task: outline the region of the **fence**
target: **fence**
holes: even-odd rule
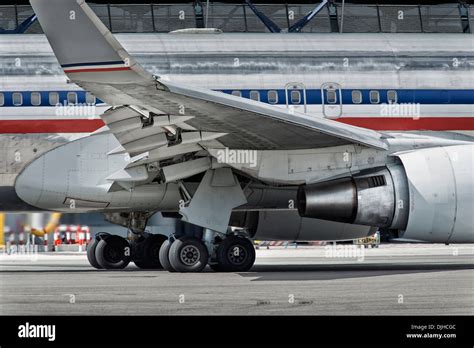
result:
[[[207,26],[220,29],[226,32],[268,32],[266,28],[246,4],[235,4],[212,2],[207,12],[204,1],[202,7],[195,7],[192,2],[180,4],[92,4],[90,6],[107,27],[116,33],[128,33],[168,32],[179,29],[201,27],[206,21],[205,16],[208,12]],[[457,4],[448,4],[428,6],[422,5],[362,5],[346,4],[344,8],[344,16],[342,16],[342,6],[334,4],[337,15],[333,17],[337,22],[338,29],[347,32],[436,32],[462,33],[466,31],[466,25],[474,25],[474,4],[467,8]],[[257,8],[282,28],[287,28],[299,20],[315,6],[306,4],[256,4]],[[34,13],[29,5],[2,5],[0,9],[0,28],[13,29]],[[304,28],[301,32],[327,32],[334,31],[329,12],[329,7],[325,6]],[[42,33],[40,26],[36,21],[25,33]]]

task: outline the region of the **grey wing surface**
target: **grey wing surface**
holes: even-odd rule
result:
[[[164,134],[178,131],[186,138],[194,139],[196,143],[215,139],[225,147],[264,150],[286,150],[325,147],[353,143],[380,149],[387,149],[381,133],[367,129],[344,124],[322,117],[293,112],[270,105],[210,90],[186,86],[153,75],[145,70],[131,57],[83,0],[30,0],[57,58],[65,72],[72,81],[113,107],[121,108],[122,117],[106,117],[118,111],[114,108],[102,116],[106,124],[117,137],[127,152],[131,147],[133,155],[147,149],[168,146]],[[153,145],[140,147],[139,139],[146,139]],[[117,122],[127,123],[127,118],[131,128],[117,127]],[[124,137],[123,131],[134,131],[134,137]],[[150,124],[156,124],[154,130],[147,129]]]

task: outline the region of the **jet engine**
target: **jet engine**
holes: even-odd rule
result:
[[[357,174],[333,180],[300,186],[297,195],[297,206],[300,216],[398,230],[401,238],[412,240],[438,242],[474,242],[474,169],[474,145],[458,145],[453,146],[429,148],[394,154],[398,158],[397,163],[364,171]]]

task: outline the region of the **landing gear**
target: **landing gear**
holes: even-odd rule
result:
[[[171,240],[167,240],[161,245],[159,253],[159,259],[162,266],[164,270],[171,272],[175,272],[176,271],[171,265],[169,258],[169,253],[171,245],[174,240],[175,239]]]
[[[211,263],[209,267],[218,272],[246,272],[252,267],[255,261],[255,249],[251,241],[244,237],[231,235],[224,239],[217,248],[216,253],[215,263]]]
[[[126,267],[131,260],[131,254],[130,245],[128,241],[120,236],[104,234],[97,237],[95,237],[100,239],[95,247],[95,251],[94,255],[98,265],[102,268],[107,269],[122,269]],[[93,248],[91,246],[91,254]]]
[[[87,245],[87,258],[91,266],[92,266],[97,269],[102,269],[102,267],[97,261],[95,254],[97,245],[101,239],[99,238],[99,234],[96,234],[95,238]]]
[[[99,269],[124,269],[132,260],[139,268],[152,269],[163,269],[170,272],[201,272],[207,264],[216,272],[245,272],[251,269],[255,261],[255,249],[250,239],[241,234],[222,234],[211,231],[205,236],[194,234],[176,238],[172,236],[168,239],[163,235],[144,234],[137,239],[131,242],[119,236],[106,233],[98,233],[87,248],[87,258],[93,267]]]
[[[163,243],[167,240],[166,236],[159,234],[147,234],[136,241],[132,243],[133,248],[132,257],[133,261],[137,267],[145,269],[161,269],[162,267],[159,256],[160,249]]]
[[[182,237],[175,240],[171,245],[169,252],[169,260],[172,267],[179,272],[199,272],[203,270],[208,263],[209,255],[207,248],[203,242],[199,239],[194,237]]]

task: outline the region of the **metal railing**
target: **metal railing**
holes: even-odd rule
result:
[[[207,23],[209,27],[218,28],[226,32],[268,32],[265,26],[245,4],[212,3],[207,11],[204,1],[202,6],[199,10],[191,3],[176,4],[91,4],[92,8],[107,27],[114,33],[138,33],[167,32],[175,30],[202,26],[204,21],[199,21],[197,13],[208,13]],[[343,15],[341,5],[332,5],[337,14],[338,31],[349,32],[440,32],[461,33],[466,31],[466,25],[473,24],[474,5],[464,8],[465,16],[462,15],[461,5],[453,4],[427,6],[423,5],[361,5],[345,4]],[[282,28],[288,28],[313,9],[315,5],[303,4],[257,4],[258,9]],[[0,29],[14,29],[26,19],[34,13],[29,5],[1,5],[0,10]],[[326,6],[303,28],[302,32],[327,32],[336,31],[335,26],[331,24],[330,8]],[[36,21],[25,33],[42,33],[41,26]]]

